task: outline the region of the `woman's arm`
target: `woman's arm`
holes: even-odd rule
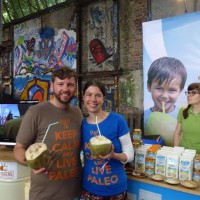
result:
[[[128,162],[131,162],[134,158],[134,152],[133,147],[130,136],[130,133],[128,133],[120,137],[119,138],[122,148],[122,153],[115,153],[114,151],[114,147],[113,145],[111,152],[106,156],[101,158],[105,159],[108,158],[112,158],[120,161],[124,164]]]
[[[179,146],[181,141],[182,129],[182,124],[179,122],[178,121],[176,128],[175,133],[174,131],[174,136],[173,140],[174,142],[174,146]]]

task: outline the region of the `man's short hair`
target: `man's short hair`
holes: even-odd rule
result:
[[[69,78],[74,77],[76,82],[77,82],[77,76],[76,72],[72,69],[66,66],[64,67],[60,67],[60,68],[53,71],[52,76],[52,82],[56,81],[55,80],[55,77],[57,77],[62,80],[66,78]]]

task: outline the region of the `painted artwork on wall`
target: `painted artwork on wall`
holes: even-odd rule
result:
[[[144,127],[146,135],[161,135],[165,141],[165,145],[173,146],[173,134],[177,124],[177,117],[180,107],[187,105],[187,98],[185,95],[188,85],[193,82],[200,82],[200,46],[199,42],[200,26],[200,12],[195,12],[197,13],[186,14],[174,17],[158,20],[143,23],[143,53],[144,87]]]
[[[61,29],[58,30],[53,27],[47,27],[49,26],[41,27],[41,18],[37,18],[32,20],[19,24],[14,27],[14,78],[13,82],[14,88],[14,95],[15,99],[35,100],[36,99],[40,101],[45,100],[51,99],[50,87],[51,75],[52,71],[58,68],[63,66],[67,66],[75,70],[76,70],[76,51],[77,47],[76,40],[76,34],[73,30]]]
[[[82,51],[82,64],[83,62],[82,69],[84,71],[111,71],[116,69],[117,62],[118,56],[117,58],[118,52],[118,23],[117,8],[117,4],[112,0],[105,0],[102,1],[91,3],[87,6],[81,8],[82,24],[84,24],[82,32],[82,39],[84,42],[82,45],[82,49],[85,51]]]
[[[80,18],[81,16],[81,49],[80,62],[81,64],[80,73],[82,73],[84,78],[89,73],[94,74],[93,78],[100,78],[106,86],[108,91],[105,104],[105,109],[109,111],[118,111],[119,106],[118,91],[118,74],[114,75],[110,73],[119,70],[119,60],[118,37],[119,32],[118,27],[118,6],[117,1],[109,0],[104,0],[100,1],[90,2],[82,6],[81,7]],[[81,85],[84,85],[84,81],[82,81]],[[118,72],[120,74],[122,73]]]

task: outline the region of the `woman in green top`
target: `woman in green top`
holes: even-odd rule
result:
[[[182,146],[188,149],[195,149],[199,155],[200,153],[200,83],[193,83],[188,86],[188,91],[184,93],[187,95],[188,106],[186,107],[181,108],[179,111],[178,118],[177,116],[178,121],[176,129],[174,135],[174,146]]]

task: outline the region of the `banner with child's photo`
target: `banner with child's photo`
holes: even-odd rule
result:
[[[144,82],[144,135],[160,135],[164,140],[166,146],[173,146],[173,135],[177,122],[176,116],[177,117],[180,107],[187,105],[187,97],[185,93],[189,84],[195,82],[200,82],[200,12],[194,12],[196,13],[186,14],[169,18],[146,22],[143,23],[143,60]]]

